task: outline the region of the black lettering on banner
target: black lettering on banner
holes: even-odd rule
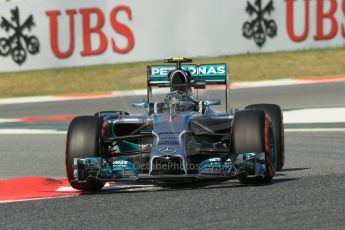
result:
[[[0,17],[0,28],[4,30],[8,35],[7,39],[4,37],[0,38],[0,56],[5,56],[11,55],[13,61],[19,65],[23,64],[27,58],[27,53],[34,55],[39,53],[40,47],[39,39],[35,36],[24,33],[27,31],[31,32],[31,30],[35,25],[33,16],[31,15],[21,24],[20,20],[20,16],[18,7],[15,7],[11,12],[11,16],[9,20],[4,17]]]
[[[254,16],[254,20],[246,21],[243,25],[242,31],[245,38],[249,39],[253,38],[255,43],[260,47],[261,47],[265,44],[267,36],[271,38],[275,37],[277,34],[277,25],[274,20],[269,18],[274,10],[274,5],[272,0],[263,7],[262,0],[255,0],[254,4],[248,1],[247,4],[246,11],[250,16]]]

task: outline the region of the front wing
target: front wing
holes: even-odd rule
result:
[[[237,156],[233,164],[230,158],[223,163],[219,157],[212,157],[202,162],[198,167],[198,172],[194,174],[162,175],[156,175],[142,174],[140,168],[141,166],[127,160],[123,160],[114,158],[105,158],[99,157],[76,159],[74,161],[74,176],[76,182],[95,180],[107,182],[126,182],[130,183],[143,182],[153,183],[160,182],[172,182],[176,181],[187,182],[205,181],[214,180],[228,180],[235,179],[242,175],[253,177],[259,176],[264,177],[266,170],[265,153],[245,153]]]

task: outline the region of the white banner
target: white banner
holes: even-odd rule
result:
[[[323,47],[331,47],[345,45],[345,0],[209,0],[82,0],[31,0],[33,1],[0,3],[0,72],[79,66],[88,65],[156,60],[174,56],[182,56],[191,57],[228,55],[246,53],[266,52]]]

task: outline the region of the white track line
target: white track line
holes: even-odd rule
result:
[[[295,129],[286,129],[283,131],[288,132],[345,132],[345,128],[304,128],[298,129],[299,128]]]
[[[64,134],[64,135],[68,132],[66,131],[55,130],[33,129],[0,129],[0,135],[3,134],[8,135],[12,134],[16,135],[21,134]]]
[[[33,198],[24,199],[14,200],[5,200],[1,201],[0,199],[0,204],[5,203],[6,203],[23,202],[39,200],[53,199],[62,198],[77,196],[80,194],[74,194],[70,195],[56,196],[47,197]]]
[[[345,123],[345,108],[313,108],[311,109],[304,109],[288,111],[285,111],[283,115],[284,115],[284,123],[288,124],[309,123]]]
[[[14,122],[18,122],[18,120],[16,119],[8,118],[10,119],[4,118],[0,118],[0,123],[7,123]]]

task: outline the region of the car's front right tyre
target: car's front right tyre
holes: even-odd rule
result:
[[[65,163],[67,178],[70,184],[74,189],[86,191],[95,190],[101,189],[104,185],[104,183],[99,181],[91,181],[79,182],[75,181],[74,170],[74,159],[90,157],[100,157],[100,137],[102,126],[102,119],[98,117],[94,116],[80,116],[73,119],[70,124],[68,129],[66,143],[65,159]]]

